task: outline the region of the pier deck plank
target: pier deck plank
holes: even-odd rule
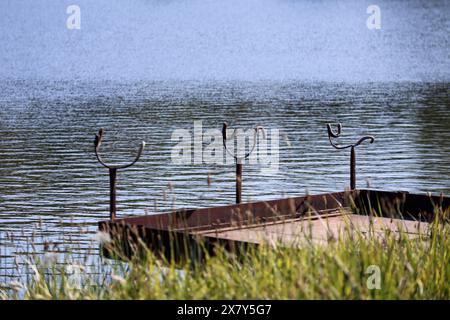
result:
[[[202,235],[230,240],[257,243],[265,242],[272,243],[282,243],[288,245],[300,244],[311,238],[314,242],[326,242],[331,239],[338,239],[344,235],[346,229],[361,231],[363,235],[381,237],[388,231],[399,234],[400,232],[411,239],[419,237],[419,235],[427,232],[428,228],[428,223],[415,221],[355,215],[348,212],[342,212],[341,214],[325,217],[307,218],[283,221],[278,223],[260,224],[253,226],[247,226],[231,229],[233,228],[211,230],[200,232]]]

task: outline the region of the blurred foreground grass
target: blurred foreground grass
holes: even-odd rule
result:
[[[218,248],[215,256],[208,256],[201,264],[190,261],[179,263],[158,259],[149,251],[143,258],[111,264],[111,273],[107,276],[101,273],[84,272],[84,265],[71,265],[69,255],[64,264],[51,264],[35,259],[29,262],[33,274],[24,282],[15,281],[9,288],[0,290],[0,298],[7,299],[450,299],[450,249],[449,224],[436,221],[418,238],[412,239],[404,232],[396,233],[388,231],[368,233],[349,228],[345,229],[338,239],[332,237],[325,243],[317,243],[310,239],[303,240],[299,246],[285,247],[275,243],[266,243],[256,249],[250,249],[239,259]]]

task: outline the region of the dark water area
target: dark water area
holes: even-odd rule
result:
[[[348,151],[334,150],[329,144],[325,127],[328,122],[343,124],[343,141],[351,142],[361,135],[372,134],[376,139],[375,144],[359,146],[357,150],[357,186],[380,189],[450,194],[450,103],[448,83],[376,83],[358,84],[283,82],[208,82],[152,82],[148,83],[88,82],[2,81],[0,91],[1,118],[0,123],[0,232],[5,240],[2,255],[2,274],[9,275],[13,266],[13,259],[19,248],[25,252],[32,236],[38,252],[45,241],[55,243],[66,251],[96,255],[96,243],[92,241],[98,220],[108,218],[108,173],[96,160],[93,150],[93,138],[99,128],[105,128],[103,155],[108,161],[130,161],[140,141],[145,140],[147,144],[143,155],[138,164],[118,174],[118,215],[149,214],[182,207],[202,207],[228,204],[234,201],[234,164],[174,164],[171,159],[171,151],[178,142],[171,139],[173,131],[181,128],[193,132],[194,120],[202,120],[203,130],[220,129],[224,119],[234,126],[249,127],[260,124],[268,130],[279,129],[279,165],[277,171],[267,171],[262,164],[245,164],[243,200],[250,201],[343,190],[348,186]],[[13,243],[6,241],[6,236],[15,238]]]

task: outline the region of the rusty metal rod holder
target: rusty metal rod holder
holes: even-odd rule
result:
[[[351,148],[350,163],[350,189],[352,190],[356,189],[356,158],[355,147],[356,147],[366,140],[369,140],[369,143],[373,143],[376,139],[372,136],[365,136],[359,139],[356,143],[348,145],[343,146],[335,144],[332,140],[332,138],[339,138],[342,130],[342,126],[341,123],[338,123],[337,128],[337,132],[333,131],[331,124],[327,124],[328,136],[330,144],[336,149],[344,149]]]
[[[257,138],[260,130],[263,134],[264,139],[265,137],[265,132],[264,128],[260,126],[256,126],[253,128],[254,132],[253,147],[243,156],[239,157],[229,151],[226,145],[226,140],[234,138],[237,133],[237,129],[235,129],[230,137],[227,137],[227,132],[228,124],[224,121],[222,129],[223,145],[227,153],[232,156],[235,160],[236,166],[236,203],[238,204],[242,202],[242,179],[243,165],[242,161],[249,157],[254,150],[256,146]]]
[[[105,163],[101,157],[99,153],[104,131],[103,129],[100,129],[95,137],[95,154],[99,163],[109,170],[110,192],[110,219],[113,220],[116,218],[116,190],[117,170],[129,168],[137,162],[141,156],[146,143],[143,140],[140,146],[139,150],[135,158],[131,163],[123,165],[110,165]]]

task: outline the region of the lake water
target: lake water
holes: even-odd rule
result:
[[[118,215],[149,214],[177,207],[202,207],[228,204],[234,201],[234,165],[194,164],[179,165],[171,162],[171,151],[178,142],[170,140],[174,129],[193,130],[194,120],[203,120],[203,130],[220,128],[224,120],[243,128],[261,125],[268,130],[279,129],[279,172],[265,171],[261,164],[245,165],[243,199],[248,201],[342,190],[349,185],[348,165],[349,151],[334,150],[327,140],[326,123],[343,123],[343,142],[350,142],[367,133],[376,137],[375,144],[364,144],[357,148],[357,187],[449,194],[450,190],[450,104],[448,83],[421,84],[411,83],[342,84],[324,83],[278,82],[249,83],[243,82],[152,82],[148,83],[3,81],[0,90],[1,118],[0,125],[0,232],[2,236],[2,276],[7,279],[13,272],[15,254],[23,252],[43,252],[44,243],[57,244],[58,250],[97,255],[96,243],[92,241],[98,221],[108,218],[108,172],[97,162],[93,150],[94,135],[101,126],[106,129],[102,154],[110,161],[130,161],[140,141],[145,140],[147,144],[141,160],[129,170],[119,172],[118,189]],[[31,237],[37,247],[30,248]],[[208,186],[208,174],[212,182]]]

